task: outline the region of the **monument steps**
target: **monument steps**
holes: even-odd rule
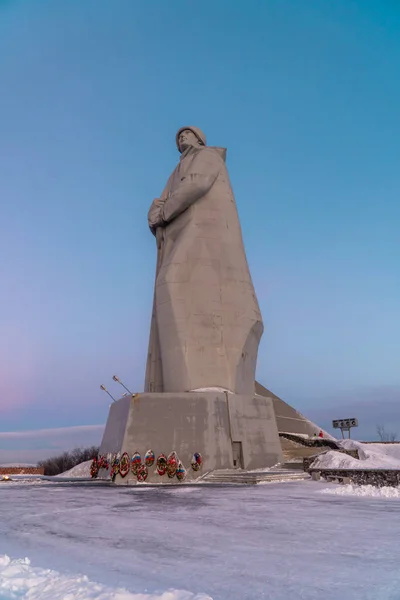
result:
[[[219,470],[213,471],[202,477],[202,482],[207,483],[224,483],[233,484],[254,485],[260,483],[294,481],[300,481],[310,479],[309,475],[303,471],[299,472],[299,469],[293,468],[289,468],[283,465],[280,465],[275,468],[267,470],[247,471],[235,469]]]
[[[296,440],[290,439],[280,436],[280,441],[283,454],[285,461],[289,461],[293,459],[297,459],[301,462],[304,458],[308,458],[315,455],[326,452],[331,449],[329,446],[307,446]]]
[[[283,450],[283,456],[286,462],[295,459],[301,460],[304,458],[306,458],[327,452],[330,449],[318,449],[318,450],[310,448],[293,448],[291,449]]]
[[[286,462],[282,464],[282,468],[285,469],[293,471],[295,470],[298,471],[307,471],[304,467],[304,459],[295,460],[291,459]]]

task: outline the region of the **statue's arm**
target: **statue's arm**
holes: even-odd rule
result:
[[[151,232],[156,236],[156,230],[162,223],[162,217],[163,207],[169,192],[170,187],[173,175],[173,173],[169,178],[166,186],[160,198],[154,199],[150,208],[148,212],[148,221],[149,227]]]
[[[214,183],[220,170],[221,164],[219,156],[212,150],[202,149],[193,161],[190,169],[181,180],[179,185],[167,199],[163,205],[162,214],[163,223],[167,224],[178,216],[194,203],[208,192]]]
[[[159,225],[162,219],[162,215],[163,207],[166,199],[160,198],[155,198],[149,210],[148,215],[148,222],[150,230],[156,236],[156,230]]]

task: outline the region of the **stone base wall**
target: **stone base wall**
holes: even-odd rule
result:
[[[253,469],[273,466],[283,460],[272,402],[268,397],[230,394],[222,392],[188,392],[184,393],[146,393],[124,397],[111,405],[109,414],[99,454],[103,456],[127,453],[131,459],[137,452],[143,464],[146,453],[151,450],[155,458],[175,452],[186,471],[186,479],[197,479],[209,471],[234,468]],[[148,470],[145,481],[156,483],[177,483],[176,478],[170,480],[167,475],[159,476],[153,464]],[[119,473],[115,478],[115,484],[137,484],[137,478],[131,469],[123,479]],[[201,469],[195,471],[190,467],[194,453],[199,453],[203,459]],[[106,476],[103,468],[99,473],[100,477]]]
[[[310,468],[309,472],[313,479],[318,479],[322,478],[330,482],[345,483],[351,483],[359,485],[372,485],[376,487],[383,487],[387,486],[396,487],[400,486],[400,471],[392,469],[387,470],[383,469],[367,469],[363,470],[339,469],[314,469]]]

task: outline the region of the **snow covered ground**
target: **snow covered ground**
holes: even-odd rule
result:
[[[370,485],[363,485],[347,484],[349,485],[330,486],[325,489],[321,490],[321,493],[348,496],[372,497],[377,498],[400,499],[400,488],[389,486],[378,487]]]
[[[200,600],[202,594],[216,600],[281,600],[289,598],[313,600],[386,600],[399,598],[400,581],[397,542],[400,532],[400,497],[360,496],[355,494],[321,493],[346,488],[318,482],[307,481],[265,486],[234,487],[121,488],[97,487],[64,483],[0,484],[0,593],[0,599],[59,600]],[[32,563],[13,561],[26,558]]]
[[[340,447],[347,449],[358,449],[360,460],[336,451],[330,451],[320,455],[313,463],[313,467],[319,468],[342,469],[400,469],[400,444],[366,444],[351,440],[341,440]]]
[[[28,558],[12,560],[7,556],[1,556],[0,561],[0,598],[10,599],[27,598],[31,600],[120,600],[213,600],[208,596],[201,594],[195,595],[185,591],[171,590],[160,595],[138,594],[133,594],[124,589],[113,590],[105,586],[90,582],[86,576],[69,577],[52,570],[32,567]]]
[[[89,460],[81,463],[59,475],[59,477],[64,477],[68,478],[75,477],[81,478],[82,477],[91,477],[90,472],[90,468],[93,460]]]

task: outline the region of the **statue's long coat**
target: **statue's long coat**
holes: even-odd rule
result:
[[[258,347],[263,330],[262,319],[247,263],[236,206],[225,163],[226,150],[212,147],[189,147],[181,156],[181,160],[169,179],[160,200],[154,201],[149,212],[149,224],[153,231],[157,230],[158,250],[155,291],[146,374],[145,392],[182,392],[205,387],[220,387],[238,393],[254,393],[254,381]]]

